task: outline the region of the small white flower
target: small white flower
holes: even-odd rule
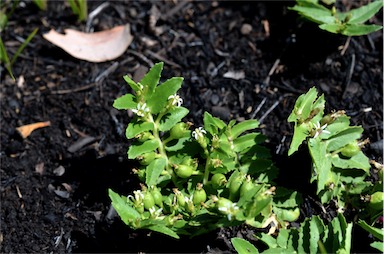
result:
[[[204,127],[198,127],[200,128],[196,128],[195,131],[192,132],[192,137],[194,137],[197,141],[200,138],[204,137],[204,134],[206,134],[206,131],[202,128]]]
[[[147,103],[140,104],[142,103],[138,103],[136,109],[132,109],[132,113],[133,112],[139,116],[144,116],[148,111],[149,113],[149,109],[146,104]]]
[[[328,130],[325,130],[327,126],[327,124],[325,124],[322,126],[321,127],[319,122],[315,123],[313,125],[315,129],[315,131],[316,131],[314,136],[313,137],[313,138],[317,138],[321,133],[331,134],[330,133]]]
[[[182,105],[183,101],[183,100],[179,95],[175,94],[176,95],[172,95],[168,97],[168,100],[171,100],[171,104],[173,105],[177,105],[177,107],[180,107]]]
[[[237,203],[230,203],[230,204],[226,206],[220,207],[217,209],[219,210],[225,214],[227,214],[227,217],[229,221],[232,220],[232,216],[236,214],[239,209],[239,207],[235,204]]]
[[[153,207],[149,209],[149,210],[151,217],[157,218],[161,215],[162,211],[162,208],[160,208],[156,210],[156,208],[154,205]]]

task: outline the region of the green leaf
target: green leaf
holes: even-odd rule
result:
[[[253,129],[258,128],[259,124],[260,123],[256,120],[246,120],[244,121],[239,123],[232,127],[231,132],[233,140],[234,139],[241,135],[244,132],[248,130],[252,130]]]
[[[368,157],[364,155],[364,153],[360,151],[359,153],[352,157],[347,159],[344,159],[340,158],[338,154],[332,156],[331,161],[332,159],[332,164],[336,167],[344,169],[361,169],[365,171],[365,172],[369,174],[370,166],[369,160]]]
[[[351,15],[351,17],[348,21],[348,23],[352,24],[363,23],[367,21],[375,15],[383,6],[383,2],[382,0],[378,0],[362,6],[358,8],[345,13],[347,15]]]
[[[156,140],[148,140],[143,143],[139,143],[133,144],[129,147],[128,152],[128,158],[131,159],[135,159],[136,157],[141,155],[145,153],[153,151],[159,147],[159,142]]]
[[[119,194],[115,193],[113,190],[109,189],[108,191],[110,199],[112,200],[112,204],[114,208],[124,223],[131,226],[130,221],[133,221],[137,219],[140,219],[141,215],[132,207],[126,202],[126,198],[122,198]]]
[[[309,247],[310,253],[319,253],[318,247],[318,243],[320,239],[320,236],[323,234],[325,226],[321,219],[317,216],[313,216],[309,221],[309,232],[310,236]]]
[[[257,138],[260,134],[258,133],[251,133],[244,135],[234,140],[233,145],[234,143],[234,151],[236,152],[240,152],[258,143]]]
[[[150,225],[150,226],[145,227],[149,229],[172,237],[178,239],[180,238],[174,231],[167,227],[163,225]]]
[[[295,6],[289,9],[296,11],[302,16],[303,16],[307,19],[316,23],[321,24],[335,23],[337,19],[333,16],[331,11],[327,9],[319,8],[318,8],[314,6],[313,7],[299,6]]]
[[[370,246],[378,250],[383,253],[384,251],[384,246],[383,242],[376,241],[376,242],[371,243]]]
[[[139,83],[143,86],[144,97],[147,101],[152,96],[158,83],[159,83],[160,78],[163,67],[163,61],[159,63],[155,64],[143,78]]]
[[[137,107],[137,103],[135,101],[135,96],[131,94],[126,94],[116,99],[113,104],[113,107],[117,109],[122,110],[134,109]]]
[[[174,77],[170,79],[169,79],[160,85],[155,88],[155,91],[153,95],[147,102],[147,106],[151,109],[151,113],[153,114],[157,114],[163,110],[166,105],[167,105],[169,96],[176,94],[176,93],[181,87],[183,80],[183,78],[179,77]]]
[[[218,130],[226,127],[226,124],[220,119],[212,116],[210,113],[206,112],[205,111],[203,120],[204,124],[204,129],[208,132],[213,135],[216,134],[218,134]]]
[[[344,30],[342,30],[342,34],[348,36],[359,36],[369,34],[382,29],[384,27],[377,25],[373,25],[355,24],[347,24]]]
[[[6,52],[4,44],[1,37],[0,38],[0,62],[3,63],[8,72],[13,80],[15,80],[15,78],[13,74],[12,69],[11,63],[8,56],[7,52]]]
[[[156,185],[156,183],[162,172],[165,168],[166,164],[166,159],[164,158],[160,158],[156,159],[149,164],[146,169],[146,185],[148,186],[152,186]]]
[[[349,122],[349,117],[345,115],[344,115],[335,119],[331,124],[327,125],[327,126],[326,130],[330,132],[329,134],[325,132],[322,132],[320,136],[323,139],[328,139],[345,130],[349,128],[350,120]]]
[[[34,37],[38,30],[38,28],[35,28],[29,35],[27,38],[17,50],[13,56],[10,62],[11,64],[12,66],[16,60],[21,53],[28,44],[32,39]]]
[[[127,128],[126,131],[126,136],[128,139],[132,139],[133,138],[137,135],[143,132],[150,131],[152,131],[154,127],[154,124],[151,122],[132,122],[130,123],[129,123]]]
[[[342,232],[342,236],[340,240],[340,244],[343,249],[346,253],[350,253],[352,236],[352,223],[347,223],[345,217],[340,213],[339,213],[337,218],[339,219],[340,223],[341,230]]]
[[[299,147],[302,143],[309,135],[309,130],[310,128],[308,124],[306,123],[304,123],[300,125],[295,124],[294,132],[293,136],[288,153],[288,156],[292,155],[293,153],[297,151]]]
[[[169,130],[175,125],[179,122],[188,114],[189,110],[183,107],[176,107],[172,109],[169,112],[161,118],[159,126],[159,130],[164,132]]]
[[[353,126],[333,136],[332,137],[331,139],[327,140],[327,151],[330,152],[337,150],[354,141],[360,138],[362,133],[363,133],[363,128],[359,126]]]
[[[123,76],[124,79],[129,86],[136,92],[138,92],[140,89],[139,85],[134,81],[127,75]]]
[[[384,236],[384,229],[382,228],[376,228],[367,224],[364,220],[359,220],[357,224],[362,228],[371,234],[376,238],[382,241]]]
[[[269,248],[270,249],[278,248],[277,240],[273,237],[270,235],[263,233],[259,234],[256,234],[256,237],[267,245]]]
[[[333,182],[333,176],[331,172],[331,166],[332,168],[331,160],[328,158],[329,156],[326,151],[326,143],[318,139],[313,139],[313,138],[309,140],[308,146],[317,174],[318,187],[317,192],[318,194],[323,188],[324,190],[324,186],[328,186],[328,184]]]
[[[255,254],[259,253],[256,247],[246,240],[244,239],[235,237],[231,239],[232,244],[235,249],[238,253],[239,254]]]
[[[329,24],[325,24],[319,25],[319,28],[332,33],[339,34],[343,33],[344,29],[345,31],[346,26],[345,24],[333,23]]]

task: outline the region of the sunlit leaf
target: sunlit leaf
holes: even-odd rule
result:
[[[140,90],[140,88],[138,84],[134,81],[127,75],[124,75],[123,77],[127,84],[136,92]]]
[[[149,186],[154,186],[156,183],[162,172],[165,168],[166,164],[166,159],[164,158],[159,158],[157,159],[156,159],[149,164],[146,169],[146,185]]]
[[[147,106],[151,109],[151,113],[154,114],[158,114],[167,105],[169,96],[176,94],[176,93],[180,88],[182,84],[183,80],[183,78],[179,77],[173,77],[155,88],[155,91],[153,95],[147,102]]]
[[[163,67],[163,62],[161,62],[156,64],[155,64],[142,79],[139,83],[144,86],[144,97],[146,100],[150,98],[153,94],[157,85],[159,82],[161,75],[161,74]]]
[[[341,158],[338,154],[331,157],[332,163],[335,167],[346,169],[361,169],[365,171],[367,173],[369,173],[370,165],[368,157],[364,155],[364,153],[360,151],[359,153],[350,158],[346,159]]]
[[[166,115],[162,117],[159,126],[159,130],[162,131],[167,131],[171,129],[175,124],[179,122],[188,114],[189,110],[183,107],[176,107],[172,109],[166,114]]]
[[[205,111],[203,120],[204,122],[204,129],[212,135],[217,134],[219,129],[223,129],[226,125],[222,120],[216,117],[213,117],[210,113],[206,112]]]
[[[255,254],[259,253],[256,247],[249,242],[244,239],[235,237],[236,238],[231,238],[231,241],[233,246],[238,253],[239,254]]]
[[[119,215],[122,220],[125,224],[130,225],[129,221],[133,221],[140,218],[141,216],[137,211],[126,202],[126,198],[127,197],[123,198],[121,196],[110,189],[108,191],[110,199],[112,200],[112,204],[114,208]]]
[[[232,138],[234,139],[241,135],[243,132],[257,128],[259,126],[259,122],[256,120],[246,120],[244,121],[239,123],[233,126],[231,130]]]
[[[304,123],[300,125],[295,125],[293,137],[292,139],[288,153],[288,155],[291,155],[298,150],[299,147],[302,143],[309,135],[310,126],[308,124]]]
[[[337,150],[354,141],[360,138],[363,131],[363,128],[358,126],[354,126],[348,128],[341,132],[336,135],[332,136],[332,138],[326,141],[327,143],[327,151],[330,152]]]
[[[115,109],[123,110],[134,109],[137,107],[137,103],[135,101],[135,96],[131,94],[126,94],[114,100],[113,107],[117,108]]]
[[[130,123],[129,123],[127,128],[126,131],[126,136],[128,139],[132,139],[133,138],[137,135],[144,132],[148,131],[152,131],[154,127],[154,124],[151,122],[132,122]]]
[[[159,147],[159,142],[156,140],[148,140],[143,143],[139,143],[133,144],[129,147],[128,154],[128,158],[131,159],[135,159],[136,157],[145,153],[153,151]]]
[[[362,6],[345,13],[345,15],[351,15],[351,17],[348,21],[348,23],[352,24],[363,23],[367,21],[375,15],[383,6],[383,2],[382,0],[378,0]]]

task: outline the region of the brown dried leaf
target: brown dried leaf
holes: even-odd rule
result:
[[[130,32],[130,27],[128,23],[127,25],[118,26],[108,30],[92,33],[85,33],[70,29],[65,29],[65,35],[61,34],[52,29],[51,31],[43,35],[44,38],[64,50],[71,55],[76,58],[92,62],[102,62],[115,59],[124,53],[132,41],[133,37]]]
[[[16,129],[24,139],[28,137],[33,131],[39,128],[41,128],[46,127],[51,125],[50,121],[45,121],[47,122],[39,122],[31,124],[21,126],[17,128]]]

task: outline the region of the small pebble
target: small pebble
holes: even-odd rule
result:
[[[252,26],[249,24],[246,23],[242,25],[241,29],[241,33],[242,35],[246,35],[250,34],[250,33],[252,30]]]
[[[217,105],[220,100],[220,97],[216,94],[212,94],[211,97],[211,102],[213,105]]]

